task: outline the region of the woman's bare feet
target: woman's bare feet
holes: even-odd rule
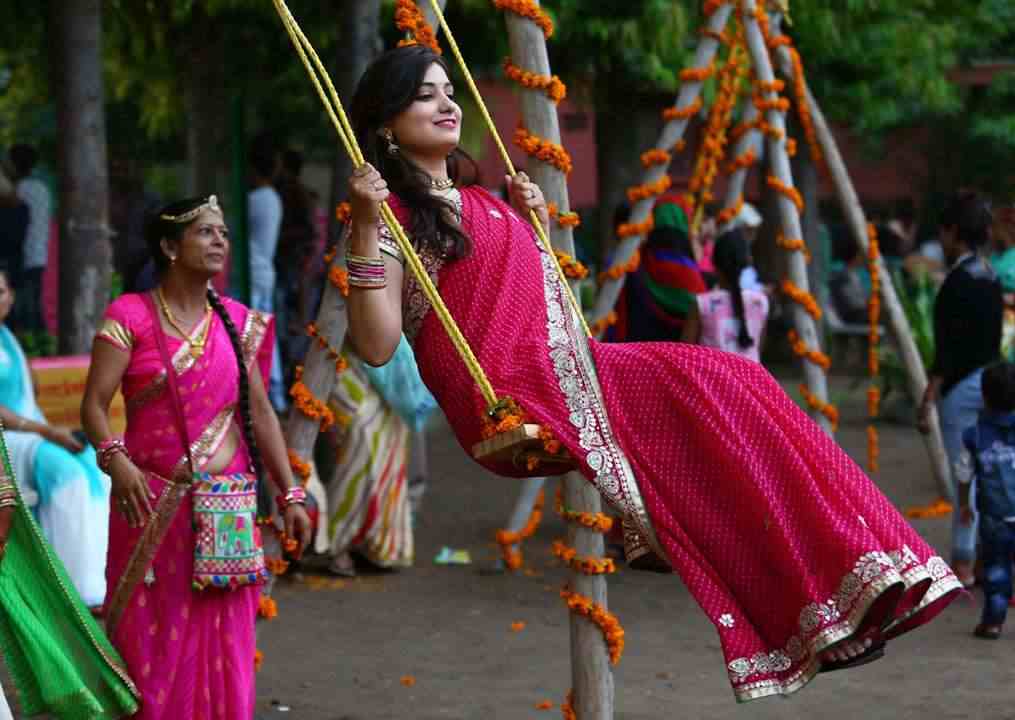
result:
[[[828,648],[820,654],[820,658],[824,663],[839,662],[846,662],[853,660],[867,652],[874,646],[877,629],[872,629],[860,637],[852,637],[842,641]]]

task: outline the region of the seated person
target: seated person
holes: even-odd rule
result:
[[[103,604],[106,589],[105,570],[108,534],[110,479],[97,468],[95,452],[76,438],[68,428],[49,425],[36,402],[27,360],[16,338],[4,324],[15,300],[7,271],[0,270],[0,418],[7,429],[6,436],[12,464],[26,504],[33,505],[33,512],[45,536],[64,565],[82,600],[95,609]]]
[[[852,235],[844,234],[840,240],[838,251],[839,256],[833,264],[829,287],[833,307],[843,322],[851,324],[864,324],[868,322],[868,311],[867,306],[870,293],[870,277],[866,266],[864,253]]]

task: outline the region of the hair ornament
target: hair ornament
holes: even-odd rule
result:
[[[220,215],[223,214],[216,195],[213,194],[208,197],[206,201],[193,209],[178,215],[173,215],[164,213],[159,216],[161,220],[179,224],[190,222],[201,214],[204,210],[210,210]]]

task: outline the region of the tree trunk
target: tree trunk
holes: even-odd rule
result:
[[[65,0],[49,4],[51,31],[52,83],[57,99],[59,125],[60,289],[60,352],[64,354],[82,354],[90,351],[93,336],[109,300],[112,257],[108,219],[108,185],[102,66],[102,4],[100,0]]]
[[[334,81],[336,89],[345,107],[349,108],[357,83],[370,63],[382,49],[380,34],[380,0],[355,0],[350,2],[336,3],[341,9],[336,49]],[[336,205],[348,198],[348,180],[353,169],[351,161],[340,144],[336,142],[337,154],[333,165],[332,204]],[[333,213],[331,222],[336,223]]]

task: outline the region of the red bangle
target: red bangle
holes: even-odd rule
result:
[[[287,508],[293,504],[298,504],[305,505],[307,497],[306,490],[301,486],[295,485],[288,488],[284,496],[277,498],[277,504],[280,513],[284,513]]]

